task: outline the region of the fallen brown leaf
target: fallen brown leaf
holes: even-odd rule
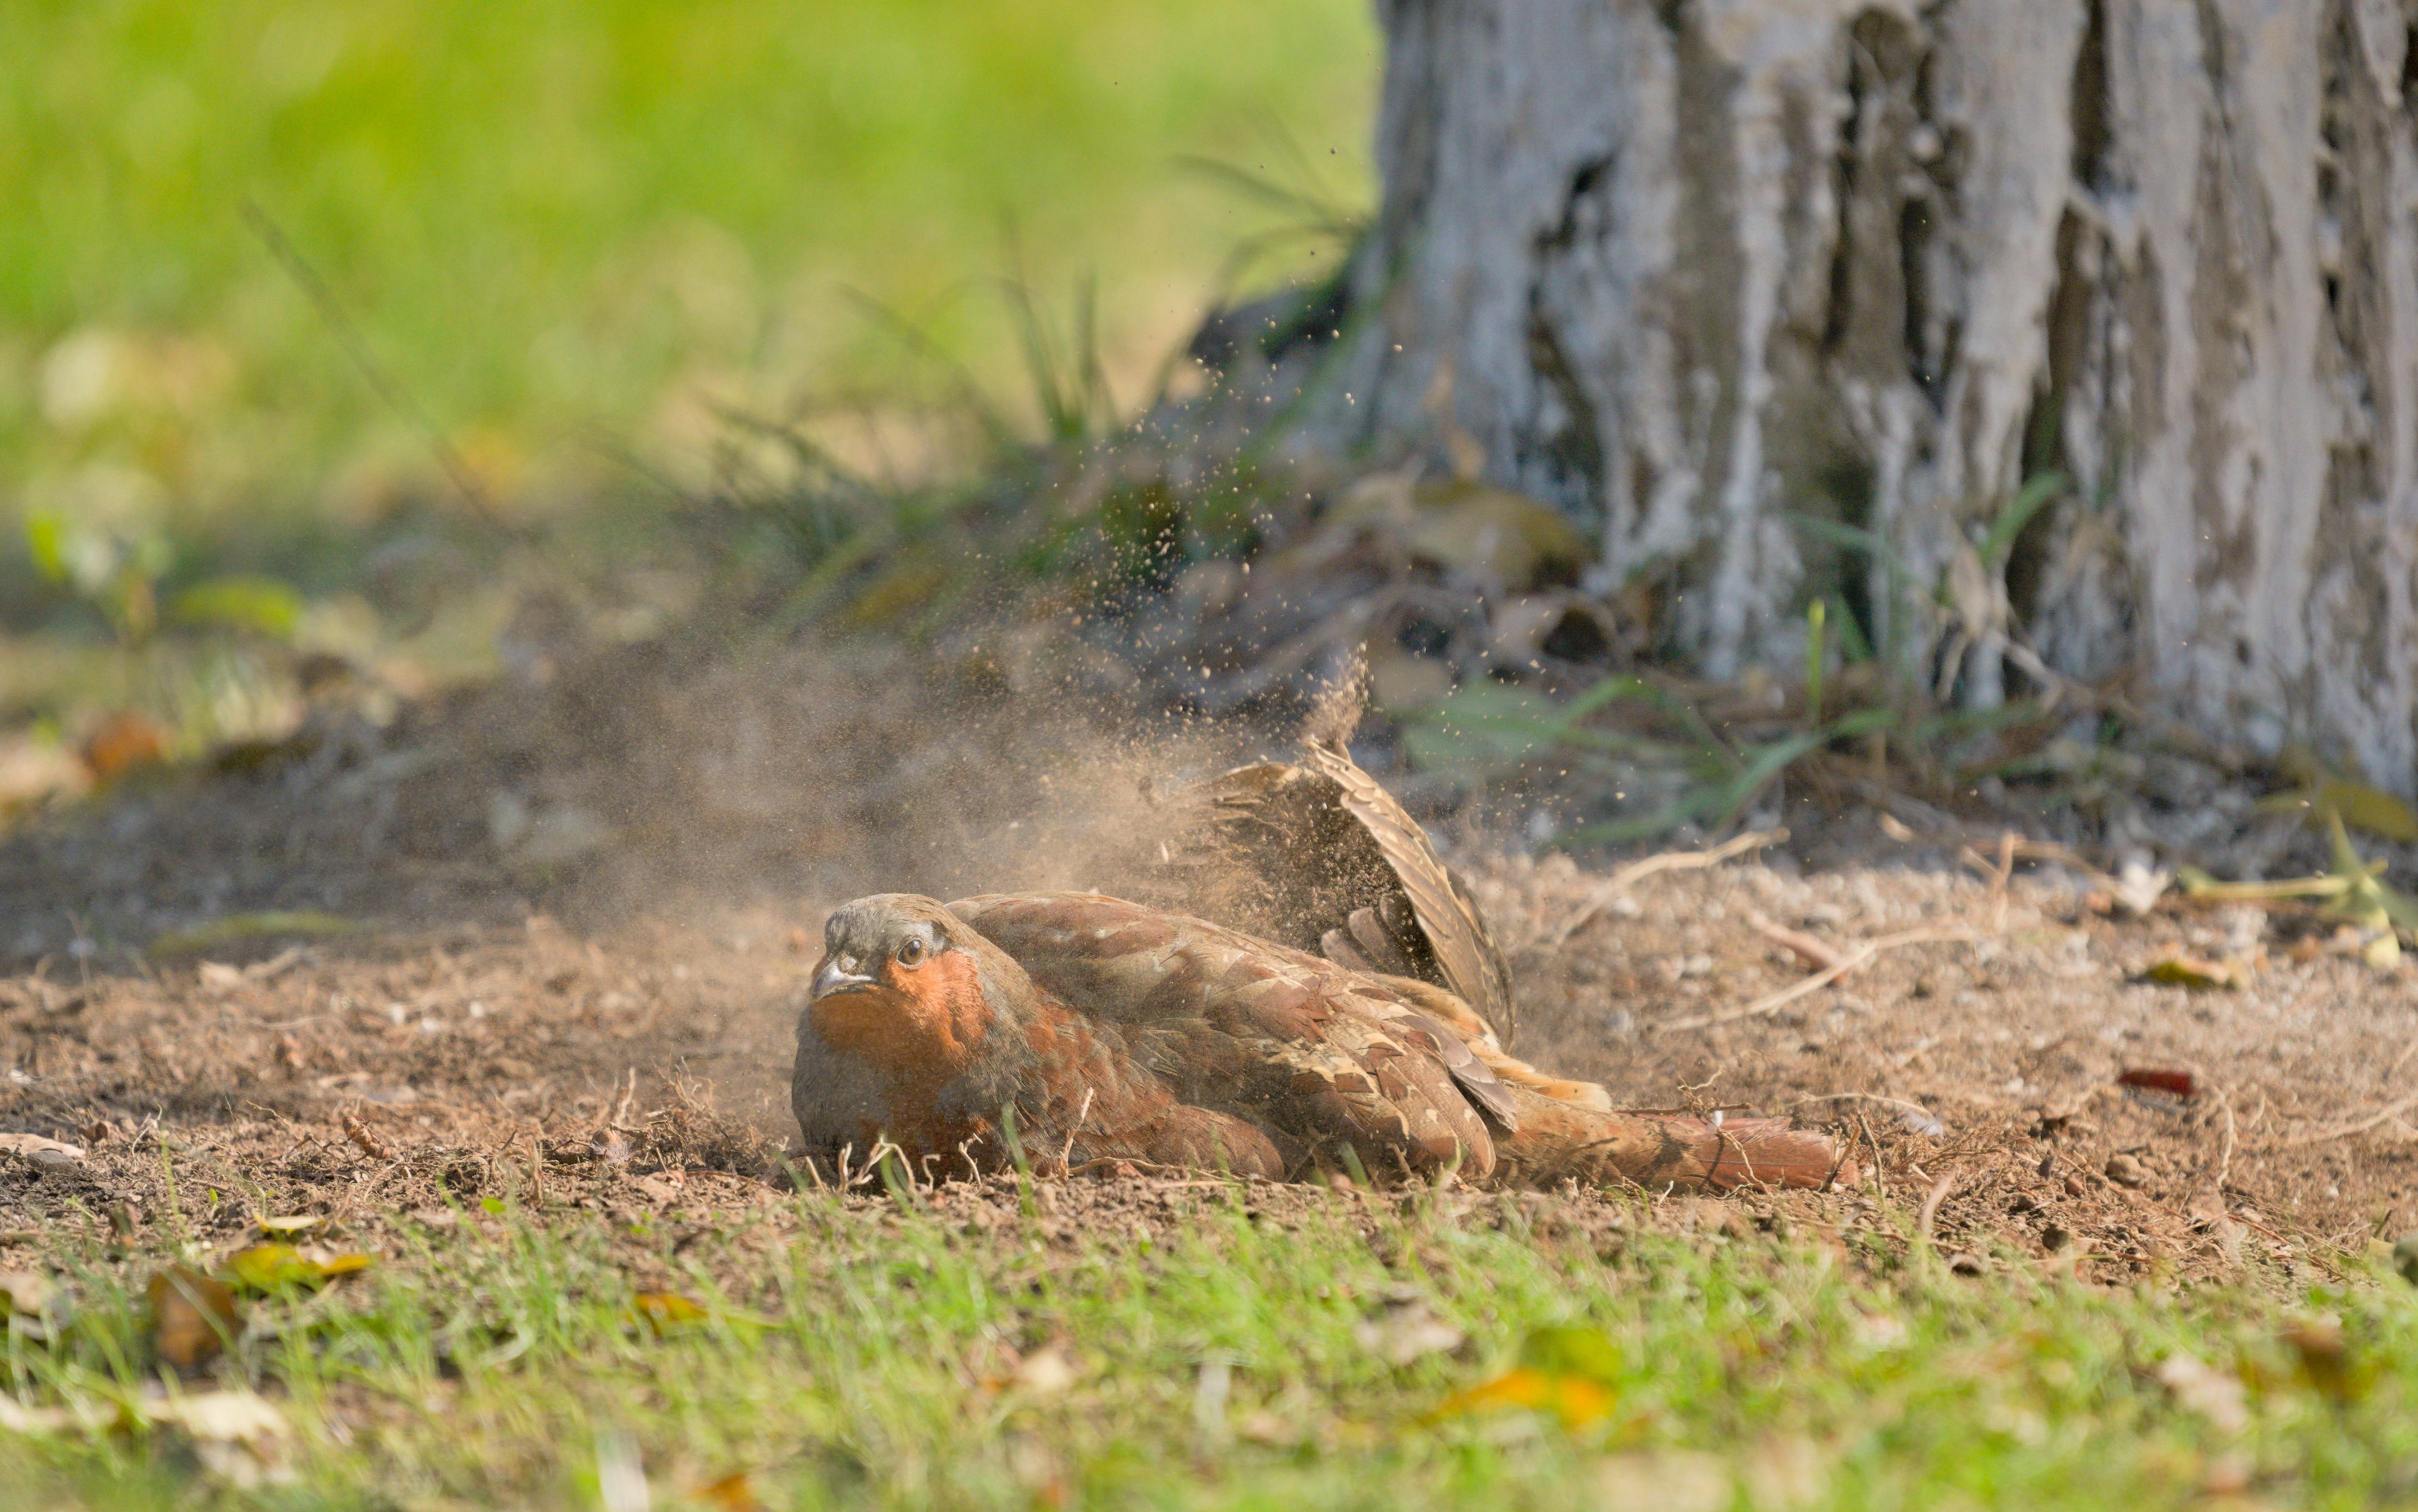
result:
[[[85,1156],[85,1151],[78,1146],[29,1134],[8,1133],[0,1135],[0,1152],[17,1154],[43,1167],[62,1166],[80,1161]]]
[[[106,784],[133,771],[164,761],[170,749],[170,733],[161,723],[139,710],[127,710],[111,714],[82,743],[77,754],[96,782]]]
[[[756,1489],[750,1471],[739,1470],[728,1474],[700,1487],[694,1493],[694,1498],[724,1512],[761,1512],[767,1505]]]
[[[178,1429],[191,1440],[195,1458],[213,1477],[243,1490],[292,1478],[286,1459],[292,1436],[284,1416],[275,1404],[248,1390],[229,1390],[144,1400],[139,1414],[154,1425]]]
[[[214,1359],[243,1330],[243,1314],[228,1286],[179,1264],[153,1275],[147,1288],[153,1341],[161,1359],[180,1370],[193,1370]]]
[[[2364,1397],[2376,1376],[2374,1362],[2355,1359],[2337,1319],[2319,1318],[2303,1321],[2286,1331],[2284,1338],[2296,1356],[2301,1380],[2319,1394],[2339,1404]]]
[[[37,1272],[0,1272],[0,1333],[19,1334],[37,1339],[47,1339],[65,1319],[67,1308],[57,1285],[47,1275]]]

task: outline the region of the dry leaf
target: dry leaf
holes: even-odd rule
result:
[[[2322,823],[2329,815],[2337,816],[2347,825],[2389,840],[2404,843],[2418,842],[2418,812],[2398,798],[2375,787],[2321,772],[2311,765],[2303,768],[2307,777],[2301,787],[2271,795],[2255,805],[2260,813],[2302,813],[2313,823]]]
[[[241,1489],[292,1478],[285,1455],[291,1437],[284,1416],[273,1403],[246,1389],[144,1400],[140,1414],[155,1425],[177,1428],[192,1441],[195,1457],[213,1476]]]
[[[66,1406],[25,1409],[6,1394],[0,1394],[0,1430],[23,1435],[39,1435],[79,1429],[89,1432],[108,1427],[115,1417],[114,1413],[104,1414],[80,1413],[73,1408]]]
[[[160,722],[138,710],[127,710],[112,714],[82,742],[78,755],[96,782],[106,784],[133,771],[164,762],[170,751],[171,734]]]
[[[298,1215],[258,1216],[254,1219],[256,1228],[265,1235],[288,1236],[310,1232],[326,1226],[330,1221],[325,1214],[304,1214]]]
[[[1722,1512],[1733,1503],[1734,1484],[1727,1466],[1712,1456],[1684,1450],[1611,1456],[1598,1463],[1596,1505],[1615,1512]],[[1783,1504],[1757,1501],[1757,1506]]]
[[[2242,1432],[2249,1421],[2244,1385],[2237,1376],[2216,1370],[2189,1354],[2177,1354],[2161,1363],[2154,1375],[2178,1404],[2203,1416],[2217,1431],[2229,1436]]]
[[[644,1291],[635,1295],[630,1309],[630,1316],[658,1336],[702,1322],[709,1317],[708,1309],[695,1301],[675,1292]]]
[[[2120,870],[2113,892],[2113,901],[2132,915],[2146,916],[2152,912],[2158,900],[2175,879],[2174,874],[2161,869],[2153,869],[2139,858],[2126,860]]]
[[[1905,1345],[1910,1336],[1909,1330],[1904,1320],[1892,1313],[1859,1313],[1853,1330],[1857,1342],[1864,1351],[1875,1352],[1898,1349]]]
[[[1534,1329],[1523,1342],[1518,1367],[1488,1382],[1454,1394],[1430,1414],[1432,1419],[1496,1408],[1513,1407],[1552,1413],[1570,1431],[1607,1417],[1616,1406],[1620,1367],[1618,1349],[1599,1331],[1578,1327]]]
[[[1524,669],[1547,654],[1589,662],[1613,645],[1619,630],[1610,611],[1598,602],[1572,592],[1512,597],[1490,605],[1491,649],[1500,664]]]
[[[1048,1397],[1062,1395],[1075,1384],[1079,1372],[1064,1352],[1054,1345],[1048,1345],[1025,1355],[1018,1363],[1012,1375],[1012,1383],[1018,1389],[1035,1397]]]
[[[5,1324],[5,1332],[45,1340],[66,1321],[68,1311],[64,1297],[51,1277],[36,1272],[0,1272],[0,1324]]]
[[[243,1317],[232,1291],[221,1282],[183,1266],[175,1266],[152,1275],[146,1292],[151,1316],[153,1341],[161,1359],[181,1370],[196,1369],[217,1356],[243,1329]]]
[[[1435,1316],[1423,1298],[1414,1293],[1388,1297],[1384,1311],[1375,1317],[1354,1322],[1354,1333],[1363,1347],[1399,1367],[1430,1354],[1448,1352],[1460,1347],[1465,1336],[1460,1329]]]
[[[36,1272],[0,1272],[0,1307],[16,1314],[40,1316],[51,1306],[56,1295],[56,1287],[50,1278]]]
[[[86,1153],[82,1147],[29,1134],[8,1133],[0,1135],[0,1152],[17,1154],[43,1168],[64,1167],[83,1160]]]
[[[1567,572],[1583,565],[1587,556],[1584,540],[1562,513],[1525,496],[1475,481],[1437,480],[1415,484],[1412,493],[1416,509],[1405,541],[1412,552],[1450,572],[1462,573],[1499,588],[1517,589],[1530,587],[1550,571]]]
[[[2294,1350],[2302,1381],[2323,1397],[2339,1403],[2355,1400],[2365,1395],[2377,1373],[2374,1361],[2355,1360],[2345,1338],[2338,1319],[2318,1318],[2300,1322],[2286,1332],[2283,1339]]]
[[[1492,1408],[1515,1407],[1553,1413],[1568,1429],[1576,1429],[1608,1415],[1617,1401],[1613,1390],[1586,1379],[1519,1367],[1488,1382],[1453,1395],[1435,1410],[1435,1417],[1459,1415]]]
[[[229,1284],[262,1292],[292,1288],[317,1287],[334,1278],[369,1269],[374,1260],[367,1254],[346,1253],[320,1259],[283,1243],[269,1242],[248,1246],[228,1259],[221,1274]]]
[[[757,1492],[749,1471],[742,1470],[728,1474],[700,1487],[693,1493],[694,1499],[725,1512],[761,1512],[767,1504]]]
[[[2238,988],[2242,984],[2240,970],[2234,963],[2214,962],[2178,954],[2151,964],[2140,972],[2138,980],[2153,984],[2181,986],[2192,991],[2202,991]]]
[[[1307,1436],[1304,1425],[1294,1418],[1262,1407],[1246,1415],[1236,1427],[1236,1435],[1247,1442],[1277,1448],[1291,1448],[1302,1443]]]
[[[2366,784],[2334,778],[2323,783],[2317,793],[2316,807],[2338,815],[2346,824],[2398,843],[2418,843],[2418,814],[2397,797]]]

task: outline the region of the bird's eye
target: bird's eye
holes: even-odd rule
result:
[[[901,965],[912,967],[920,963],[927,953],[925,941],[919,937],[911,936],[902,942],[896,953],[896,958]]]

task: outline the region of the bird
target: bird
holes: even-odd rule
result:
[[[832,913],[799,1021],[791,1099],[807,1161],[846,1180],[895,1151],[920,1176],[980,1175],[1019,1165],[1067,1171],[1204,1171],[1283,1181],[1340,1173],[1370,1181],[1462,1179],[1477,1184],[1543,1186],[1565,1181],[1718,1191],[1747,1185],[1818,1186],[1853,1174],[1828,1137],[1768,1120],[1715,1120],[1614,1110],[1599,1085],[1554,1078],[1505,1053],[1483,1018],[1447,989],[1413,978],[1362,970],[1203,920],[1096,893],[983,894],[950,903],[902,893],[860,897]]]

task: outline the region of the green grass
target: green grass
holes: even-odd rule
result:
[[[1579,1243],[1535,1230],[1491,1197],[1454,1217],[1416,1198],[1357,1213],[1342,1199],[1279,1225],[1217,1195],[1150,1245],[1110,1227],[1070,1233],[1033,1212],[988,1229],[919,1212],[844,1211],[823,1197],[701,1234],[672,1223],[635,1240],[577,1211],[467,1220],[308,1305],[275,1339],[244,1338],[220,1371],[284,1403],[297,1430],[293,1481],[239,1493],[202,1478],[163,1436],[0,1438],[0,1489],[28,1506],[596,1507],[599,1462],[644,1467],[656,1506],[710,1505],[696,1491],[739,1470],[768,1506],[1557,1507],[1611,1504],[1610,1481],[1645,1482],[1639,1504],[1687,1506],[2185,1506],[2227,1474],[2275,1504],[2352,1507],[2418,1495],[2418,1302],[2390,1273],[2284,1297],[2264,1290],[2094,1289],[2015,1262],[1970,1279],[1898,1239],[1658,1235],[1643,1220]],[[69,1266],[83,1312],[57,1343],[8,1342],[12,1389],[26,1403],[132,1395],[146,1381],[141,1329],[116,1277],[144,1272],[86,1256]],[[1610,1413],[1577,1428],[1516,1410],[1439,1414],[1451,1396],[1511,1367],[1534,1330],[1575,1327],[1601,1336]],[[1389,1296],[1414,1296],[1469,1336],[1463,1349],[1390,1366],[1354,1332]],[[2247,1383],[2245,1421],[2227,1428],[2157,1382],[2159,1364],[2185,1353]],[[2312,1385],[2286,1337],[2314,1315],[2340,1318],[2350,1384],[2332,1395]],[[705,1303],[707,1318],[659,1336],[631,1320],[639,1287],[675,1287]],[[1071,1382],[1016,1382],[1006,1361],[1054,1346],[1076,1367]]]
[[[321,315],[243,219],[256,202],[322,274],[380,359],[505,502],[578,498],[622,481],[606,451],[695,457],[715,432],[708,399],[785,412],[819,401],[911,391],[915,374],[849,291],[891,306],[1002,387],[1019,361],[997,278],[1011,268],[1002,226],[1014,219],[1033,286],[1065,319],[1080,275],[1099,275],[1104,350],[1127,385],[1185,330],[1228,252],[1269,215],[1178,160],[1202,154],[1354,204],[1367,198],[1366,118],[1377,58],[1366,0],[1123,0],[1075,8],[1011,1],[237,0],[28,0],[0,8],[0,530],[28,505],[224,526],[281,512],[356,522],[444,489],[413,424],[375,399]]]

